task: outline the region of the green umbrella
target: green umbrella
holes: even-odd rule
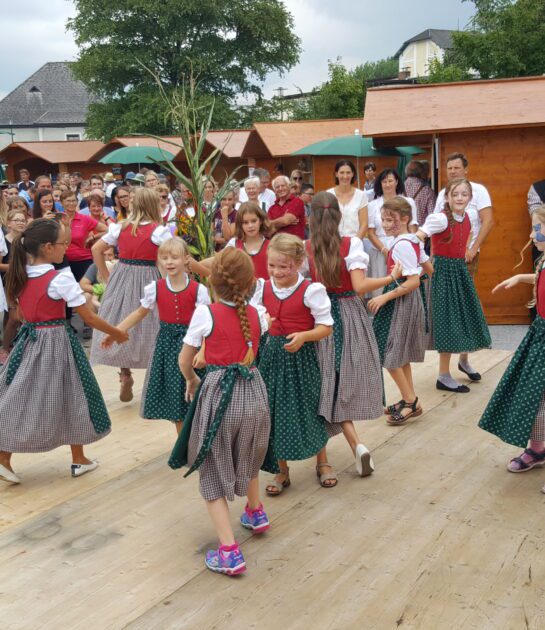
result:
[[[291,155],[335,156],[366,157],[389,156],[401,156],[401,153],[394,148],[376,149],[373,146],[373,142],[372,138],[364,137],[357,135],[351,135],[347,136],[341,136],[316,142],[300,149]]]
[[[156,146],[129,146],[117,149],[104,156],[99,162],[105,164],[130,164],[153,163],[174,159],[174,153],[160,148]]]

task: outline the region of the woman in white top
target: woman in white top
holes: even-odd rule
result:
[[[415,233],[418,226],[416,205],[414,200],[405,196],[403,183],[395,169],[385,168],[375,180],[375,199],[370,202],[368,210],[368,237],[369,245],[368,252],[370,259],[367,277],[382,277],[387,275],[387,262],[388,254],[395,237],[391,235],[387,235],[383,229],[381,212],[384,201],[388,201],[398,196],[404,199],[410,204],[412,211],[412,217],[409,223],[409,232]],[[376,297],[381,294],[381,289],[371,292],[368,297]]]
[[[365,192],[352,185],[356,181],[357,173],[354,164],[349,160],[339,160],[335,166],[335,187],[328,189],[328,192],[334,194],[338,201],[342,215],[342,219],[339,228],[341,236],[352,237],[356,236],[363,239],[367,231],[368,225],[368,221],[367,196]]]

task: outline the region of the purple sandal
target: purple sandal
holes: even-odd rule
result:
[[[539,453],[530,448],[526,448],[523,453],[533,458],[531,462],[526,462],[522,459],[522,455],[514,458],[508,463],[507,469],[509,472],[516,473],[525,472],[535,467],[540,467],[545,465],[545,451]],[[510,466],[514,463],[518,466],[515,468]]]

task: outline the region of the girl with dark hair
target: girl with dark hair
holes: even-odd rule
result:
[[[65,305],[75,308],[86,324],[110,334],[119,343],[126,341],[127,335],[104,321],[87,308],[83,292],[69,271],[56,271],[52,263],[61,261],[69,242],[69,232],[60,222],[44,219],[35,219],[13,243],[12,258],[6,277],[7,293],[10,304],[18,306],[24,322],[15,346],[0,375],[0,478],[13,483],[20,483],[11,466],[11,457],[14,452],[45,452],[66,444],[71,445],[72,455],[71,474],[76,477],[95,469],[98,463],[85,457],[83,446],[101,439],[109,433],[111,424],[100,390],[82,347],[65,320]]]
[[[363,191],[355,187],[354,184],[357,180],[357,173],[356,168],[351,161],[345,159],[337,162],[335,166],[334,179],[335,177],[335,186],[326,192],[333,194],[337,198],[341,214],[341,221],[339,227],[340,235],[350,237],[355,236],[361,239],[366,235],[368,226],[368,210],[367,206],[368,202],[367,194]]]
[[[430,275],[434,272],[427,255],[421,247],[419,239],[407,230],[412,213],[411,207],[403,197],[396,197],[383,203],[382,218],[385,231],[395,238],[390,249],[386,270],[390,272],[396,263],[402,267],[402,282],[393,281],[384,288],[383,294],[370,300],[368,304],[369,311],[375,314],[373,325],[379,348],[381,363],[388,371],[398,388],[402,398],[399,402],[386,408],[388,416],[387,423],[396,426],[404,424],[409,418],[421,415],[423,411],[414,390],[411,363],[424,361],[426,346],[426,317],[424,303],[420,289],[420,278],[423,270]]]
[[[119,222],[127,219],[130,208],[130,190],[128,186],[123,185],[113,189],[111,197],[117,216],[117,221]]]
[[[491,338],[481,305],[471,276],[467,268],[466,259],[471,231],[470,217],[466,210],[472,196],[472,190],[470,182],[464,178],[450,181],[446,188],[447,201],[442,212],[429,214],[424,225],[418,230],[417,236],[422,241],[431,236],[434,256],[434,272],[431,283],[431,320],[433,347],[439,352],[439,372],[436,389],[458,393],[466,393],[470,391],[468,387],[457,382],[450,374],[450,361],[452,353],[474,352],[491,346]]]
[[[493,289],[492,293],[513,288],[520,284],[533,284],[533,296],[527,308],[535,307],[537,312],[536,317],[501,379],[479,423],[479,427],[498,437],[507,443],[523,448],[523,452],[508,463],[508,471],[515,473],[526,472],[535,467],[545,466],[545,363],[543,359],[545,355],[545,275],[544,267],[545,257],[545,204],[533,211],[531,240],[527,246],[532,243],[540,253],[535,265],[535,272],[531,274],[518,274],[500,283]],[[545,485],[542,490],[545,494]]]
[[[305,242],[312,281],[324,283],[331,301],[334,324],[333,335],[323,339],[315,345],[321,373],[321,392],[319,412],[329,424],[328,431],[332,436],[341,429],[354,455],[357,472],[363,477],[371,474],[375,468],[369,451],[360,441],[353,422],[377,418],[383,415],[381,367],[378,348],[370,321],[360,296],[371,290],[384,287],[401,276],[399,266],[391,269],[392,275],[384,278],[366,278],[368,256],[364,251],[361,239],[354,237],[341,237],[338,228],[342,217],[338,202],[333,194],[321,192],[314,196],[311,206],[310,223],[310,241]]]
[[[52,191],[48,190],[40,190],[35,193],[33,208],[32,209],[32,215],[33,219],[43,218],[48,219],[54,219],[57,214],[55,207],[55,203]]]
[[[227,248],[217,254],[213,261],[210,283],[217,301],[212,306],[200,305],[196,308],[187,332],[179,359],[180,368],[186,381],[186,400],[193,402],[169,461],[173,469],[188,464],[188,474],[199,469],[200,489],[220,542],[219,548],[207,552],[205,563],[210,570],[234,576],[246,570],[246,563],[233,534],[227,501],[237,496],[247,496],[247,503],[240,520],[241,526],[260,534],[271,527],[260,499],[258,474],[266,453],[270,428],[270,418],[266,387],[254,363],[260,337],[267,330],[267,323],[247,301],[255,285],[254,270],[248,255],[235,248]],[[193,367],[199,355],[208,368],[202,382]]]
[[[415,232],[418,225],[416,218],[417,214],[415,202],[404,195],[405,191],[403,183],[397,171],[392,168],[385,168],[376,179],[374,188],[376,197],[369,205],[369,227],[368,232],[369,246],[368,250],[370,258],[368,276],[373,277],[384,277],[387,273],[387,262],[389,251],[394,239],[392,236],[386,234],[383,228],[381,211],[384,202],[398,196],[406,200],[411,205],[412,215],[409,224],[409,232]],[[378,297],[381,293],[381,289],[370,293],[368,297]]]

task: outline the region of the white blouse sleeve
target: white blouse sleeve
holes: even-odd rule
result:
[[[325,286],[320,283],[313,283],[305,290],[304,300],[304,304],[310,309],[316,325],[321,324],[327,326],[333,326],[334,322],[331,313],[331,302],[327,294]]]
[[[368,254],[364,251],[363,242],[359,237],[351,237],[350,249],[345,259],[346,266],[349,272],[356,269],[361,269],[365,270],[368,268],[369,260]]]
[[[0,228],[0,257],[6,256],[8,252],[6,243],[4,235],[2,230]]]
[[[428,237],[434,234],[438,234],[446,230],[448,226],[448,220],[447,216],[443,213],[433,213],[428,215],[423,226],[419,227]]]
[[[159,246],[163,243],[172,238],[172,234],[169,226],[165,225],[160,225],[152,232],[151,240],[155,245]]]
[[[402,267],[402,274],[405,276],[420,275],[420,270],[416,254],[414,249],[410,242],[406,240],[402,240],[397,242],[391,250],[393,260],[400,263]]]
[[[236,237],[232,237],[226,244],[225,247],[236,247]]]
[[[376,199],[371,202],[368,207],[368,228],[376,229],[376,214],[377,214],[376,210],[380,203],[380,199]]]
[[[261,335],[263,335],[268,331],[269,325],[266,315],[268,314],[264,306],[257,305],[259,306],[254,306],[258,312],[260,327]],[[257,353],[257,348],[253,350]]]
[[[444,207],[445,199],[445,189],[443,188],[439,193],[437,197],[436,204],[433,211],[434,213],[438,213],[442,211]]]
[[[153,309],[156,303],[157,297],[157,285],[155,280],[144,287],[144,297],[140,301],[141,306],[149,310]]]
[[[418,225],[417,212],[417,207],[415,202],[414,199],[413,199],[409,197],[405,197],[405,198],[411,207],[412,213],[412,218],[410,222],[410,225]]]
[[[366,192],[362,190],[358,189],[357,189],[355,194],[358,196],[357,199],[357,208],[358,210],[368,206],[368,198]]]
[[[202,345],[203,339],[211,333],[213,328],[213,318],[207,305],[198,305],[194,313],[183,341],[186,344],[198,348]]]
[[[196,301],[197,305],[209,305],[211,302],[209,293],[207,288],[203,285],[199,283],[197,294],[197,299]]]
[[[422,264],[426,262],[430,259],[428,255],[425,250],[425,247],[424,242],[420,241],[420,249],[419,260],[419,264]]]
[[[82,289],[75,279],[70,269],[66,268],[61,270],[53,279],[49,285],[48,290],[48,296],[55,300],[64,300],[69,307],[76,308],[85,304],[86,300]]]
[[[256,308],[263,306],[263,294],[265,279],[259,278],[256,282],[255,290],[249,301],[250,305]]]
[[[118,242],[119,237],[122,227],[122,223],[110,223],[108,227],[108,232],[102,236],[102,240],[110,246],[116,247]]]

